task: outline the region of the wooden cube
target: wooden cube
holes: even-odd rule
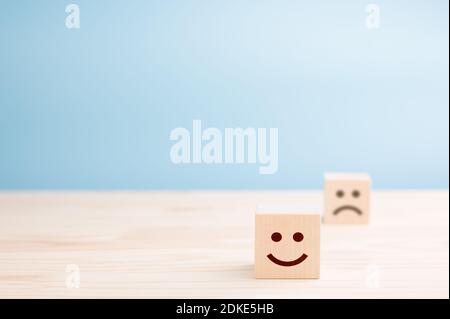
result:
[[[255,220],[255,274],[256,278],[288,278],[295,279],[320,278],[320,227],[321,223],[319,214],[287,213],[272,213],[257,212]]]
[[[368,174],[356,173],[330,173],[324,175],[324,223],[337,224],[367,224],[369,221],[369,215],[371,184],[371,179]]]

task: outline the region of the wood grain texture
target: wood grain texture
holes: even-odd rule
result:
[[[449,191],[395,191],[373,192],[370,225],[321,225],[321,278],[313,280],[259,280],[254,278],[254,213],[257,205],[305,205],[322,210],[322,192],[290,191],[278,192],[178,192],[44,193],[0,193],[0,298],[22,297],[91,298],[123,297],[128,298],[212,298],[216,297],[307,298],[436,298],[449,298]],[[80,288],[66,288],[67,264],[77,264],[80,269]]]

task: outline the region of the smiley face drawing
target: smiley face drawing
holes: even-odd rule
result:
[[[357,173],[334,173],[325,175],[324,204],[325,211],[324,216],[324,222],[334,224],[367,224],[369,220],[369,205],[371,181],[369,175]]]
[[[319,278],[320,272],[320,214],[286,213],[282,212],[264,212],[256,214],[255,227],[255,272],[256,278],[289,278],[296,279]]]
[[[288,261],[281,260],[277,258],[271,253],[267,255],[267,258],[274,263],[278,265],[286,267],[295,266],[299,264],[305,260],[308,256],[307,255],[303,253],[301,256],[296,259]],[[302,241],[304,237],[302,233],[301,232],[297,232],[292,235],[294,241],[298,242]],[[281,241],[282,237],[282,235],[278,232],[274,232],[271,236],[272,241],[277,242]]]

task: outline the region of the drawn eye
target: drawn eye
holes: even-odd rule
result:
[[[298,242],[302,241],[304,237],[302,233],[298,232],[297,232],[293,234],[293,237],[294,241]]]
[[[278,232],[274,232],[271,237],[271,238],[274,242],[278,242],[282,239],[282,235]]]
[[[360,192],[358,190],[354,190],[352,193],[352,195],[354,198],[358,198],[360,196]]]
[[[336,195],[339,199],[340,198],[344,197],[345,193],[344,195],[344,191],[340,190],[339,189],[336,193]]]

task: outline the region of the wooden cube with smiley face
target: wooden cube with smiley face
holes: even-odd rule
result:
[[[255,226],[255,274],[256,278],[266,278],[307,279],[319,278],[320,274],[320,225],[321,223],[319,214],[312,214],[273,212],[267,213],[259,212],[256,215]]]
[[[367,224],[369,221],[370,195],[371,189],[371,179],[368,174],[356,173],[330,173],[325,175],[324,180],[324,222],[332,224]]]

